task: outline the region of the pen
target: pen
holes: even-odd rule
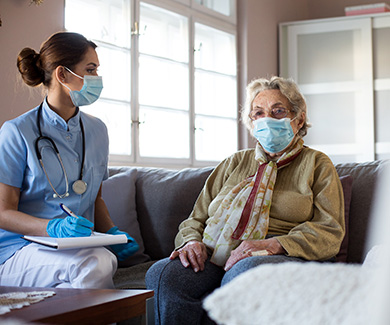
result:
[[[79,217],[66,206],[64,204],[60,203],[60,206],[63,211],[68,215],[73,217],[77,218]]]

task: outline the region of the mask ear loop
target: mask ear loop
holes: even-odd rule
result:
[[[59,83],[69,90],[69,95],[73,104],[77,107],[78,106],[73,94],[74,91],[69,87],[62,82],[61,81],[56,74],[56,77]],[[78,75],[73,72],[68,68],[64,66],[62,67],[64,68],[71,73],[77,77],[83,80],[84,80],[84,78]]]
[[[294,121],[294,120],[298,118],[298,113],[294,118],[290,120],[290,123]],[[296,136],[298,134],[302,127],[293,135]],[[303,123],[302,126],[304,125]]]
[[[64,67],[67,71],[71,73],[75,76],[81,79],[85,79],[83,77],[75,73],[71,70],[68,68],[64,66]]]
[[[294,136],[293,138],[290,142],[286,148],[288,148],[292,143],[296,143],[299,139],[296,139],[297,136],[300,130],[299,128],[295,134],[294,132]],[[291,122],[298,118],[298,113],[294,118],[290,120],[290,126],[292,129],[291,125]],[[301,136],[298,137],[301,138]]]
[[[62,82],[61,83],[60,77],[59,79],[56,73],[56,77],[59,83],[70,91],[69,92],[73,91],[69,88],[71,87],[69,87]],[[62,67],[69,71],[71,72],[70,70],[65,67]]]

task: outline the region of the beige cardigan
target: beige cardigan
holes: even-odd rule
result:
[[[345,231],[343,190],[336,170],[330,159],[324,154],[318,151],[304,147],[300,155],[289,165],[278,170],[277,178],[273,195],[269,221],[268,235],[277,235],[277,239],[286,251],[288,256],[300,257],[309,260],[326,260],[338,254]],[[247,177],[252,176],[256,173],[259,164],[255,159],[255,148],[237,152],[219,164],[208,178],[203,189],[196,202],[193,210],[188,219],[181,223],[175,241],[176,250],[191,240],[202,241],[202,234],[207,223],[213,216],[225,195],[237,184]]]

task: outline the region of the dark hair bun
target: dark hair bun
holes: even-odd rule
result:
[[[17,60],[17,65],[18,69],[21,74],[23,80],[27,85],[32,86],[37,86],[44,82],[44,72],[40,66],[40,55],[30,48],[24,48],[19,54]]]

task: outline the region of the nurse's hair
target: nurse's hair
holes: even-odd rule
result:
[[[243,123],[252,134],[253,122],[250,117],[250,114],[252,110],[252,105],[255,98],[261,91],[276,89],[280,91],[288,100],[291,106],[291,109],[295,116],[300,116],[303,111],[306,115],[306,117],[303,125],[297,133],[302,137],[307,134],[307,130],[311,125],[308,123],[306,102],[296,83],[291,79],[282,78],[282,77],[273,76],[269,79],[263,78],[256,79],[250,82],[246,89],[246,101],[241,113],[241,118]]]
[[[97,47],[96,44],[88,40],[83,36],[81,34],[69,32],[59,32],[54,34],[41,45],[40,51],[38,54],[34,49],[28,48],[24,48],[19,54],[17,60],[17,66],[24,82],[28,85],[34,87],[42,84],[47,87],[49,87],[51,83],[53,71],[59,66],[63,66],[72,70],[83,58],[87,51],[91,46],[94,50]]]

